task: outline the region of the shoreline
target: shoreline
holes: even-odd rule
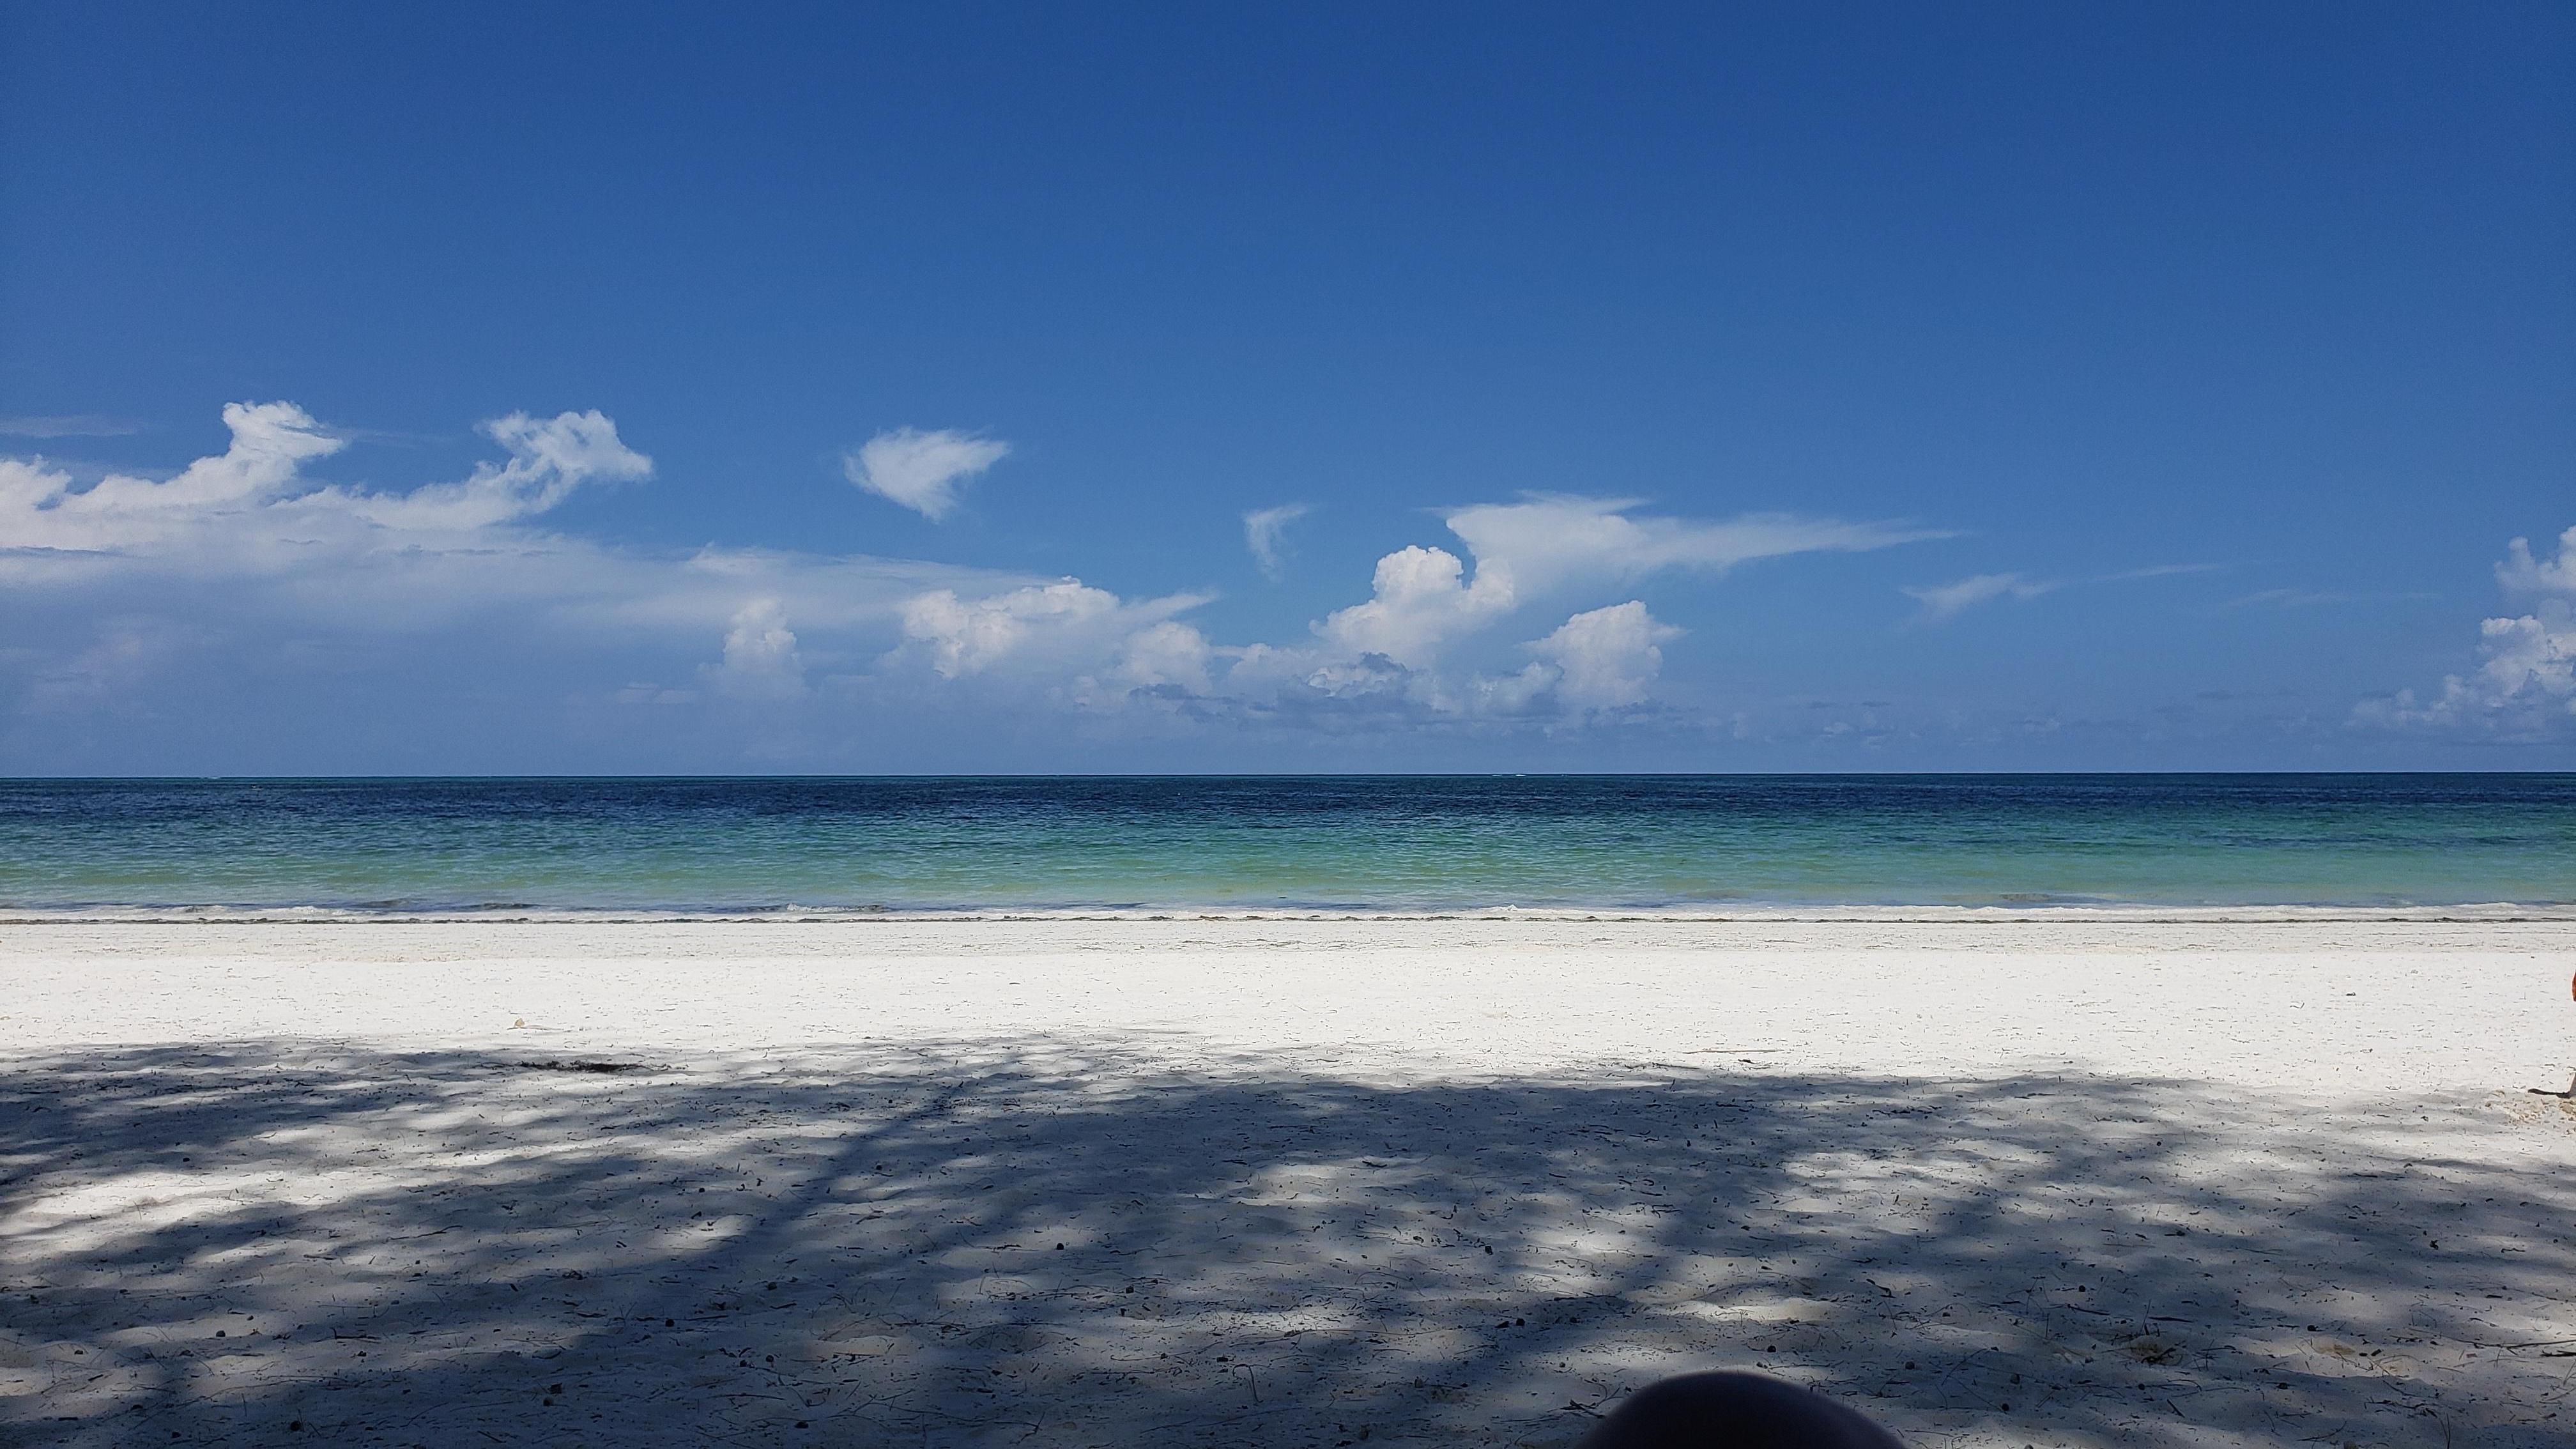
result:
[[[529,907],[389,908],[244,905],[0,907],[0,927],[180,925],[620,925],[665,924],[829,925],[854,924],[1272,922],[1359,923],[1374,922],[1975,925],[1982,924],[2150,924],[2259,925],[2343,922],[2405,924],[2526,924],[2576,922],[2576,903],[2481,902],[2440,905],[2297,903],[2244,905],[2082,904],[1884,904],[1701,906],[1232,907],[1196,905],[1020,907],[889,907],[625,908]]]

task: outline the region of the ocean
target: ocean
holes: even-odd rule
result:
[[[1905,907],[2564,907],[2576,902],[2576,774],[2306,775],[1276,777],[39,780],[0,782],[0,909],[23,913],[331,912],[356,914],[1149,911],[1434,912],[1504,908],[1735,913]]]

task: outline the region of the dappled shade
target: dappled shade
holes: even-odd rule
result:
[[[2422,1156],[2388,1161],[2322,1110],[2295,1153],[2263,1156],[2229,1123],[2305,1107],[2187,1083],[2028,1075],[1952,1083],[1815,1077],[1741,1061],[1699,1072],[1652,1064],[1582,1079],[1344,1080],[1250,1056],[1178,1064],[1153,1046],[1038,1038],[736,1057],[582,1059],[247,1042],[221,1051],[136,1048],[17,1062],[0,1087],[0,1436],[33,1443],[643,1444],[1574,1443],[1617,1397],[1675,1370],[1751,1366],[1824,1389],[1922,1444],[2388,1442],[2565,1445],[2566,1320],[2576,1186],[2458,1157],[2483,1134],[2569,1131],[2559,1104],[2472,1105],[2421,1127]]]

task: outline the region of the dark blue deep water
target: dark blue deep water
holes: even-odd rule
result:
[[[367,911],[554,910],[712,911],[1153,908],[1395,909],[2120,904],[2143,906],[2561,904],[2576,902],[2576,775],[1833,776],[304,780],[0,782],[0,909],[304,907]]]

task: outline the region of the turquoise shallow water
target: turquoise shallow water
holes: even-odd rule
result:
[[[369,912],[656,910],[701,911],[1162,908],[1442,910],[1479,907],[1688,908],[1920,905],[2401,906],[2576,903],[2576,775],[2349,775],[357,780],[0,782],[0,909],[321,908]]]

